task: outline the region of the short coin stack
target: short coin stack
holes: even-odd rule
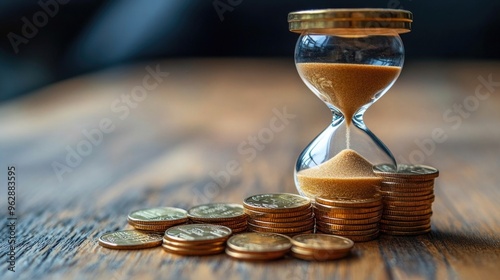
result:
[[[383,210],[382,198],[380,195],[376,195],[371,198],[355,199],[331,199],[316,197],[314,209],[316,220],[316,231],[346,237],[356,242],[360,242],[369,241],[375,239],[379,236],[379,222],[382,216],[382,208]]]
[[[245,212],[248,216],[248,230],[255,232],[279,233],[289,236],[305,233],[312,233],[314,229],[314,216],[311,201],[307,198],[298,195],[286,193],[278,194],[260,194],[249,197],[244,200],[244,206]]]
[[[392,235],[418,235],[430,232],[431,228],[432,203],[434,200],[434,179],[438,177],[439,171],[433,167],[420,165],[411,165],[399,164],[396,172],[391,166],[385,165],[378,165],[374,167],[374,172],[379,176],[385,178],[381,184],[381,191],[383,196],[384,210],[381,222],[381,232]]]
[[[171,227],[177,225],[186,223],[188,221],[187,212],[183,209],[171,207],[161,207],[157,208],[152,208],[139,210],[131,212],[128,216],[128,223],[136,229],[145,231],[162,232]]]
[[[187,224],[169,228],[165,233],[162,246],[165,251],[176,254],[188,256],[214,255],[224,252],[226,242],[232,233],[231,229],[224,226],[208,224]]]
[[[101,236],[98,241],[101,246],[106,248],[122,250],[139,249],[144,249],[159,246],[162,244],[162,235],[155,233],[151,233],[134,230],[121,230],[115,232],[107,233]]]
[[[213,203],[209,204],[206,204],[193,207],[188,210],[188,217],[192,223],[199,223],[220,225],[230,227],[233,233],[237,233],[242,232],[247,230],[247,215],[245,214],[243,206],[240,204],[218,203]]]
[[[355,244],[351,239],[333,235],[319,234],[301,234],[293,237],[291,241],[293,245],[291,249],[291,255],[300,259],[314,261],[324,261],[338,259],[347,256]]]
[[[231,237],[227,242],[226,254],[234,258],[242,260],[261,261],[276,259],[283,257],[288,253],[292,245],[289,238],[283,235],[272,233],[250,232],[248,233],[242,233]]]

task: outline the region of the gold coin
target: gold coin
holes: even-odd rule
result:
[[[233,233],[234,234],[243,233],[241,232],[246,232],[248,228],[247,226],[243,227],[237,228],[232,229]]]
[[[350,236],[346,235],[342,236],[345,237],[355,242],[363,242],[370,241],[375,239],[379,236],[380,232],[378,231],[374,233],[369,235],[352,235]],[[331,233],[320,231],[322,230],[317,230],[318,233],[324,233],[329,234]]]
[[[285,228],[280,228],[266,227],[255,225],[249,223],[248,225],[248,229],[252,231],[264,232],[273,233],[293,233],[300,232],[313,229],[314,227],[314,222],[312,222],[308,225],[299,227]]]
[[[431,195],[434,193],[432,189],[430,190],[428,190],[420,192],[404,192],[386,191],[381,191],[382,195],[385,197],[407,197],[420,196]]]
[[[260,254],[250,253],[241,252],[233,250],[228,247],[225,251],[227,255],[233,258],[241,260],[254,261],[264,261],[276,259],[284,257],[285,253],[287,252],[268,252]]]
[[[204,224],[209,224],[225,226],[231,228],[231,229],[234,228],[242,227],[247,225],[247,221],[246,219],[243,221],[237,221],[237,223],[229,223],[211,222],[197,222],[195,223]]]
[[[405,226],[395,226],[391,225],[383,224],[380,225],[380,230],[391,231],[405,231],[409,232],[426,230],[427,229],[431,227],[430,223],[427,224],[418,226],[413,226],[409,227]]]
[[[213,220],[206,219],[204,220],[200,219],[190,218],[190,221],[193,223],[206,223],[219,225],[230,226],[235,224],[239,224],[247,221],[247,217],[246,213],[245,215],[239,218],[232,219],[228,220],[218,221],[220,220],[211,219]]]
[[[422,165],[418,165],[398,164],[396,171],[392,165],[385,164],[382,164],[374,166],[373,170],[376,175],[386,178],[388,177],[391,178],[405,179],[417,181],[431,180],[439,176],[439,172],[436,168],[429,166]]]
[[[148,224],[152,225],[161,224],[177,224],[185,222],[188,220],[187,213],[185,210],[179,208],[169,207],[160,207],[158,208],[153,208],[137,210],[132,212],[128,215],[128,220],[136,224]]]
[[[378,223],[365,224],[359,225],[342,225],[327,223],[328,222],[317,221],[317,224],[319,224],[324,227],[335,230],[348,231],[355,230],[353,231],[363,230],[367,230],[371,229],[378,228]]]
[[[308,208],[311,204],[310,199],[303,197],[299,195],[286,193],[276,193],[272,194],[262,194],[254,195],[249,197],[244,200],[244,207],[251,210],[263,212],[276,213],[280,213],[293,211],[297,211]]]
[[[300,259],[308,261],[325,261],[339,259],[344,257],[348,255],[350,253],[343,253],[315,252],[311,254],[303,254],[295,252],[296,249],[292,249],[292,251],[288,254],[291,256]]]
[[[326,258],[335,259],[340,258],[345,256],[349,254],[350,250],[340,251],[331,250],[313,249],[295,246],[293,246],[291,250],[293,254],[294,253],[311,256],[313,257],[315,256],[319,259],[328,259]],[[328,235],[326,234],[319,234],[322,235]],[[350,241],[354,244],[352,240]]]
[[[380,205],[372,207],[368,207],[364,208],[365,207],[354,208],[340,207],[323,205],[319,204],[315,204],[315,208],[321,211],[331,213],[355,214],[359,214],[376,212],[377,211],[382,210],[383,206],[381,202]]]
[[[196,245],[198,244],[193,245],[187,244],[178,243],[163,239],[163,245],[174,248],[173,250],[177,249],[182,250],[189,250],[193,251],[198,250],[210,250],[216,248],[224,247],[226,243],[222,242],[223,243],[219,242],[212,244],[213,243],[208,244]],[[178,244],[183,244],[181,245],[176,245]]]
[[[170,228],[166,230],[164,238],[169,240],[178,242],[199,243],[215,242],[219,241],[223,241],[227,240],[232,233],[231,229],[227,227],[218,225],[206,224],[187,224],[185,225],[175,226]]]
[[[412,206],[405,207],[403,206],[398,206],[386,205],[384,208],[384,210],[403,211],[415,211],[424,210],[428,209],[432,207],[432,204],[428,205]]]
[[[431,195],[415,196],[400,197],[386,196],[384,197],[384,201],[387,202],[391,201],[404,202],[408,201],[412,202],[415,201],[419,201],[433,199],[435,198],[434,194],[429,194]]]
[[[415,221],[400,221],[388,220],[382,219],[380,222],[382,226],[382,224],[396,226],[409,227],[416,226],[427,225],[431,223],[431,219],[429,218],[427,219],[426,219]]]
[[[315,198],[316,204],[328,205],[329,206],[339,207],[360,208],[373,207],[381,205],[381,199],[382,199],[381,195],[376,195],[372,198],[356,199],[349,199],[335,198],[337,199],[325,198],[317,197]]]
[[[246,227],[248,223],[249,222],[245,221],[237,224],[228,225],[224,225],[232,229],[235,228],[237,228]]]
[[[315,250],[324,250],[334,252],[347,252],[351,250],[354,245],[353,241],[349,239],[340,236],[321,234],[301,234],[293,237],[291,241],[294,246],[299,247],[304,249]]]
[[[381,228],[381,232],[386,234],[393,235],[400,235],[404,236],[411,235],[420,235],[428,233],[431,231],[431,227],[430,226],[426,229],[417,231],[400,231],[386,230],[382,230]]]
[[[365,242],[373,240],[378,238],[380,234],[380,232],[376,232],[376,233],[369,235],[362,235],[344,236],[344,237],[348,238],[354,241],[355,242]]]
[[[317,216],[315,220],[325,222],[332,224],[343,225],[356,225],[369,224],[376,223],[381,219],[382,215],[378,215],[378,216],[370,218],[364,219],[352,219],[334,218],[323,216]]]
[[[430,206],[428,209],[415,211],[400,211],[388,210],[384,210],[383,215],[405,216],[421,216],[427,214],[432,213],[432,209]]]
[[[314,209],[316,210],[314,211],[316,216],[320,216],[332,218],[351,219],[365,219],[372,218],[378,216],[382,214],[382,210],[377,211],[368,213],[356,214],[335,213],[322,211],[318,209]]]
[[[171,227],[176,225],[185,224],[185,222],[179,224],[167,225],[153,225],[137,223],[137,224],[133,222],[129,221],[127,222],[136,229],[146,231],[152,231],[163,232],[167,229]]]
[[[209,249],[200,250],[196,249],[192,250],[175,247],[163,244],[162,246],[165,251],[170,253],[187,256],[197,256],[212,255],[219,254],[223,252],[224,252],[225,247],[224,246],[216,247]]]
[[[217,203],[211,203],[209,204],[205,204],[192,207],[188,211],[188,217],[191,219],[201,221],[221,221],[232,220],[244,217],[245,215],[242,204]]]
[[[381,193],[384,197],[391,193],[396,193],[401,195],[398,196],[403,196],[400,194],[406,194],[410,196],[414,195],[416,193],[421,193],[425,192],[434,193],[434,187],[418,188],[401,188],[387,187],[383,186],[379,189]]]
[[[379,230],[380,229],[376,228],[365,230],[353,230],[349,231],[345,230],[335,230],[323,225],[317,224],[315,227],[323,232],[326,232],[331,234],[343,236],[347,236],[370,235],[375,233],[379,231]]]
[[[391,178],[387,177],[379,184],[383,187],[398,188],[405,189],[409,189],[430,188],[434,188],[434,179],[423,181],[400,180],[398,181],[388,181],[394,178]]]
[[[248,232],[250,233],[245,233],[234,235],[227,241],[227,247],[235,251],[249,253],[281,252],[285,253],[291,248],[292,244],[289,238],[283,235],[271,233],[253,232]]]
[[[163,244],[167,244],[168,245],[177,247],[194,248],[212,247],[216,247],[225,246],[226,241],[213,242],[200,244],[192,244],[184,242],[177,242],[173,241],[163,238]]]
[[[250,219],[249,218],[248,223],[259,226],[269,227],[280,228],[285,228],[296,227],[307,226],[314,222],[314,218],[309,218],[306,220],[295,222],[288,222],[284,223],[278,222],[263,222],[258,220]]]
[[[306,214],[299,216],[284,218],[273,218],[258,216],[253,216],[248,218],[248,221],[255,220],[253,221],[257,220],[261,222],[274,222],[285,223],[301,221],[310,219],[314,218],[314,213],[311,211]]]
[[[382,218],[386,220],[405,221],[416,221],[428,219],[432,216],[432,211],[431,213],[419,216],[401,216],[387,215],[383,215]]]
[[[434,200],[434,198],[431,198],[433,199],[414,201],[401,201],[389,200],[385,200],[383,201],[384,205],[395,206],[411,207],[418,206],[427,205],[431,205]]]
[[[287,236],[291,238],[292,238],[297,235],[305,234],[309,234],[314,233],[314,229],[310,229],[310,230],[300,232],[284,233],[282,234]]]
[[[154,247],[158,246],[162,244],[162,237],[160,234],[140,232],[135,230],[123,230],[114,232],[110,233],[107,233],[101,236],[98,241],[101,246],[112,249],[141,249]]]
[[[309,215],[313,213],[313,208],[311,204],[309,207],[297,211],[283,212],[276,213],[264,212],[255,211],[250,209],[245,209],[245,212],[249,217],[254,218],[276,218],[274,219],[283,218],[289,218],[307,215]]]

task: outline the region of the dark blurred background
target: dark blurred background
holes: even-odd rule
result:
[[[399,8],[412,11],[414,16],[413,31],[403,36],[408,61],[425,60],[492,60],[500,58],[500,0],[448,1],[387,0],[383,1],[266,0],[49,0],[34,1],[0,1],[0,101],[16,98],[45,85],[74,76],[118,65],[153,59],[211,56],[242,57],[286,57],[292,60],[294,45],[298,35],[288,31],[287,14],[291,11],[306,9],[354,7]]]

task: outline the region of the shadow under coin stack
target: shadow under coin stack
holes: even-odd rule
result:
[[[169,228],[173,226],[186,223],[188,221],[187,212],[183,209],[171,207],[160,207],[158,208],[152,208],[139,210],[131,212],[128,216],[128,223],[138,230],[146,231],[159,232],[163,232]]]
[[[381,222],[381,232],[392,235],[418,235],[430,232],[431,228],[432,203],[434,200],[434,179],[438,177],[439,171],[433,167],[420,165],[411,165],[399,164],[396,173],[390,166],[384,165],[378,165],[373,168],[376,175],[385,178],[381,184],[381,191],[383,196],[384,210]]]
[[[305,233],[312,233],[314,229],[314,216],[311,201],[307,198],[298,195],[285,193],[277,194],[260,194],[249,197],[244,200],[244,208],[245,212],[248,216],[248,230],[255,232],[279,233],[289,236]]]
[[[239,233],[247,230],[247,215],[245,214],[243,206],[240,204],[218,203],[212,203],[210,204],[206,204],[193,207],[188,210],[188,216],[192,223],[208,224],[212,224],[225,226],[230,227],[233,233]]]
[[[382,201],[382,197],[378,194],[371,198],[355,199],[331,199],[316,197],[314,210],[316,219],[316,231],[324,233],[342,236],[350,239],[356,242],[363,242],[375,239],[379,236],[379,222],[382,216],[382,212],[383,206]]]
[[[289,238],[280,234],[256,232],[250,232],[248,233],[244,233],[232,236],[227,242],[226,254],[236,259],[255,261],[263,261],[276,259],[284,257],[289,251],[292,245]]]
[[[224,252],[226,240],[228,240],[232,233],[231,229],[224,226],[208,224],[187,224],[169,228],[165,233],[162,246],[165,251],[176,254],[187,256],[193,256],[212,255]]]

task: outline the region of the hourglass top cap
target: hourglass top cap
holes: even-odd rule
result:
[[[365,8],[361,9],[327,9],[298,11],[289,13],[288,16],[289,28],[291,32],[301,33],[305,31],[318,33],[363,34],[367,35],[391,32],[404,33],[410,32],[413,19],[412,13],[410,11],[394,9],[386,9]]]

